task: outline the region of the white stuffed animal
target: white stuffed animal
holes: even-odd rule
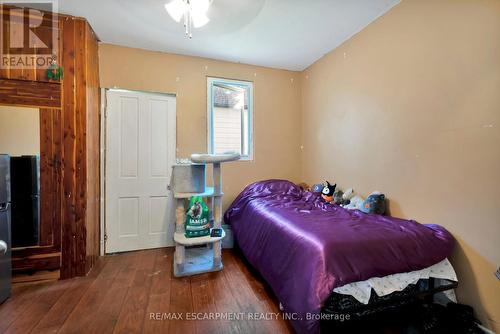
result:
[[[362,208],[363,207],[364,199],[360,196],[356,195],[350,199],[350,203],[347,205],[343,207],[350,210],[358,209],[358,210]]]
[[[340,204],[343,207],[345,207],[350,204],[350,199],[354,197],[354,192],[353,188],[349,188],[344,192],[342,196],[342,200]]]

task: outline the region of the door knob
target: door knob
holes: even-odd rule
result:
[[[0,240],[0,253],[6,254],[7,250],[8,250],[8,247],[6,242],[2,240]]]

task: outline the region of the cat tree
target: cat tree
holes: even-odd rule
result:
[[[176,203],[176,224],[174,236],[175,247],[174,262],[174,276],[178,277],[187,276],[208,272],[219,271],[223,268],[221,257],[221,242],[225,235],[224,230],[219,238],[208,236],[188,238],[185,236],[186,204],[190,197],[197,196],[209,198],[211,205],[211,219],[213,223],[213,228],[220,229],[222,222],[222,184],[221,163],[237,160],[241,157],[237,154],[191,154],[191,163],[174,165],[172,180],[174,196]],[[213,187],[206,187],[205,173],[207,164],[213,164]],[[196,247],[194,246],[206,245],[206,247]]]

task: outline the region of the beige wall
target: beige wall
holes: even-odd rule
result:
[[[0,152],[14,156],[23,155],[40,155],[40,135],[39,112],[38,108],[32,108],[8,106],[0,106]]]
[[[500,331],[500,283],[493,274],[500,262],[500,1],[464,0],[405,0],[341,46],[318,61],[302,73],[302,175],[307,182],[315,182],[330,179],[345,188],[352,186],[364,196],[374,190],[384,191],[389,198],[392,215],[417,219],[421,222],[442,224],[454,234],[459,243],[452,259],[460,279],[459,297],[461,301],[473,305],[486,326]]]
[[[122,47],[102,43],[99,48],[99,62],[101,87],[109,88],[113,87],[156,92],[173,93],[177,95],[177,157],[188,157],[191,153],[207,151],[207,99],[206,76],[254,81],[254,161],[245,161],[223,164],[223,175],[224,207],[227,207],[244,186],[254,181],[269,178],[282,178],[298,181],[300,174],[300,92],[299,73],[186,56],[182,56]]]

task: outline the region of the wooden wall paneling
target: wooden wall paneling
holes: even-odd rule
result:
[[[62,259],[61,278],[66,278],[85,275],[92,267],[99,253],[99,167],[99,132],[99,102],[97,52],[97,41],[96,37],[85,20],[74,18],[64,18],[62,26],[64,47],[62,61],[66,73],[63,82],[63,121],[64,127],[63,180],[64,194],[63,198]]]
[[[3,34],[2,39],[4,42],[4,47],[9,47],[12,35],[16,39],[20,38],[24,40],[23,48],[22,53],[26,53],[26,49],[28,40],[22,36],[16,33],[19,30],[10,28],[20,25],[24,27],[29,25],[29,17],[25,17],[23,13],[23,9],[18,8],[14,8],[11,6],[3,6],[2,9],[5,8],[5,12],[4,19],[7,19],[7,30]],[[21,64],[16,66],[15,68],[9,68],[9,78],[13,79],[24,80],[32,80],[33,77],[26,67]],[[7,48],[3,49],[6,50]]]
[[[40,245],[33,247],[14,248],[12,251],[12,269],[15,274],[26,272],[31,272],[37,270],[50,270],[59,269],[61,264],[61,183],[60,166],[61,144],[61,109],[52,109],[40,108],[40,129],[41,133],[40,144],[40,185],[41,189],[40,204]]]
[[[54,182],[53,178],[54,174],[54,149],[52,141],[53,133],[53,115],[50,109],[39,109],[40,131],[40,195],[39,200],[40,204],[39,245],[44,246],[51,245],[53,241],[54,226],[53,225],[53,205],[55,198],[55,193],[51,190],[51,186]]]
[[[50,46],[48,45],[51,50],[54,50],[54,45],[58,47],[52,52],[51,56],[55,55],[58,64],[61,64],[60,53],[61,48],[62,50],[62,38],[61,40],[62,31],[60,26],[62,22],[56,18],[52,13],[46,13],[46,15],[44,18],[51,22],[50,27],[46,24],[35,28],[33,28],[34,33],[45,40],[51,40]],[[50,81],[47,75],[47,69],[43,67],[38,66],[35,70],[35,81]],[[45,49],[41,48],[35,51],[37,54],[46,55]],[[55,32],[56,40],[49,39],[54,35],[54,27],[56,31],[56,34]]]
[[[77,234],[76,242],[77,256],[77,266],[76,271],[77,275],[84,275],[87,273],[86,268],[86,240],[87,242],[86,209],[87,171],[87,154],[86,150],[87,134],[87,121],[86,116],[87,112],[86,99],[86,72],[85,43],[85,28],[86,22],[78,19],[74,19],[75,33],[75,81],[75,110],[76,116],[76,164],[75,168],[76,186],[76,202],[75,219]]]
[[[37,68],[36,63],[35,66],[28,65],[17,68],[4,68],[0,69],[0,78],[11,79],[47,82],[51,81],[47,76],[45,68]],[[60,60],[62,47],[61,40],[61,31],[57,34],[58,38],[54,41],[49,42],[50,39],[45,38],[51,35],[54,28],[60,31],[58,16],[51,13],[45,12],[44,18],[40,26],[34,28],[30,28],[52,50],[53,43],[57,43],[59,47],[54,52],[58,60]],[[0,11],[2,15],[3,33],[2,39],[4,50],[6,50],[10,39],[10,22],[12,18],[22,24],[26,32],[29,25],[29,19],[28,12],[23,12],[22,18],[15,15],[10,15],[12,9],[16,9],[13,6],[1,5]],[[39,48],[31,49],[28,47],[34,43],[28,39],[28,34],[24,35],[24,44],[23,53],[28,55],[33,54],[47,54],[45,51],[46,48]]]
[[[84,275],[91,269],[99,255],[99,205],[100,201],[99,172],[100,132],[99,123],[99,91],[97,37],[86,21],[82,19],[59,15],[59,64],[63,66],[65,74],[61,83],[46,83],[46,70],[36,69],[33,76],[22,70],[6,69],[0,71],[0,103],[6,104],[42,107],[41,122],[41,129],[44,134],[41,140],[41,149],[48,154],[41,161],[42,174],[41,179],[41,187],[47,189],[52,186],[53,191],[41,199],[42,221],[53,220],[53,225],[41,230],[42,236],[40,246],[13,250],[13,257],[18,265],[18,270],[43,267],[43,263],[52,269],[57,263],[55,251],[60,255],[61,279]],[[41,35],[50,33],[48,29],[41,27],[37,30]],[[53,203],[54,211],[48,212],[49,200]]]
[[[24,15],[23,9],[19,8],[12,8],[12,6],[5,6],[6,12],[5,18],[7,18],[8,22],[8,29],[1,38],[5,41],[4,46],[9,46],[12,36],[15,36],[14,39],[23,39],[24,43],[23,44],[22,53],[27,54],[28,39],[24,38],[24,36],[20,36],[17,32],[21,32],[22,30],[15,29],[11,29],[11,28],[19,25],[25,27],[29,27],[29,17]],[[33,74],[29,71],[28,67],[22,64],[17,66],[14,68],[9,68],[9,78],[13,79],[24,80],[32,80],[34,76],[34,69],[32,70]]]
[[[89,166],[97,166],[97,168],[88,168],[87,185],[88,206],[87,211],[87,229],[92,231],[91,238],[87,238],[87,255],[91,257],[92,266],[99,256],[100,234],[100,136],[100,103],[99,74],[98,47],[98,39],[91,27],[87,24],[87,43],[87,100],[87,162]]]
[[[22,68],[18,70],[14,69],[10,72],[12,76],[17,79],[28,80],[32,81],[36,80],[36,67],[27,63],[22,66]],[[24,41],[23,54],[27,55],[33,53],[30,49],[30,42],[29,35],[25,33],[23,37],[24,37]],[[21,14],[22,16],[22,23],[25,29],[29,28],[29,23],[30,19],[28,15]],[[25,12],[23,10],[21,13]]]
[[[48,254],[53,253],[57,253],[61,252],[60,246],[58,249],[56,246],[50,245],[46,245],[48,246],[30,246],[26,247],[14,248],[12,250],[12,257],[19,258],[25,258],[34,255]]]
[[[86,24],[85,28],[86,36],[86,76],[87,90],[86,94],[87,114],[87,137],[86,147],[87,153],[87,200],[86,223],[87,236],[86,245],[86,271],[90,270],[96,262],[99,255],[100,245],[100,170],[100,95],[98,70],[99,66],[98,61],[98,44],[96,36],[90,25]]]
[[[6,79],[0,79],[0,104],[35,107],[61,108],[61,85],[57,83],[44,83],[33,81],[29,81]]]
[[[59,174],[61,143],[60,135],[61,127],[60,117],[61,113],[61,85],[56,83],[44,83],[28,81],[0,79],[0,104],[17,105],[40,108],[40,126],[43,136],[41,140],[41,187],[45,189],[45,196],[41,197],[41,222],[42,245],[33,247],[16,248],[12,249],[12,269],[15,274],[22,272],[44,269],[59,269],[61,260],[60,235],[61,226],[60,213],[60,172]],[[47,106],[55,108],[45,108]]]
[[[7,41],[6,40],[3,36],[4,36],[6,36],[9,32],[9,22],[7,18],[8,14],[7,12],[3,10],[3,5],[0,5],[1,7],[0,14],[2,17],[2,34],[3,34],[2,39],[1,41],[2,45],[2,49],[5,49]],[[6,78],[6,79],[10,78],[10,70],[8,67],[0,66],[0,78]]]
[[[53,253],[39,254],[32,254],[28,256],[24,257],[12,257],[12,271],[14,274],[28,272],[33,272],[43,270],[55,270],[60,268],[61,264],[61,252],[51,252]]]
[[[60,212],[61,181],[60,177],[61,157],[61,109],[40,109],[40,195],[40,246],[44,246],[53,245],[59,249],[61,244],[61,227]]]
[[[16,286],[24,286],[36,284],[41,283],[49,283],[58,280],[60,277],[60,270],[53,270],[49,271],[45,270],[42,270],[35,273],[29,274],[18,274],[12,277],[12,284]]]
[[[62,249],[61,278],[68,278],[77,276],[77,269],[78,263],[76,247],[77,230],[76,223],[76,124],[76,103],[74,96],[76,88],[75,67],[75,30],[74,21],[70,18],[62,18],[63,36],[63,46],[64,44],[62,59],[65,74],[63,82],[63,144],[62,165],[63,200],[62,207],[62,240],[61,245]]]
[[[53,120],[53,124],[52,143],[54,152],[53,167],[53,179],[54,184],[52,187],[55,199],[52,213],[53,215],[53,227],[54,225],[53,243],[54,247],[61,251],[62,239],[62,198],[63,194],[62,173],[63,138],[63,124],[62,117],[63,109],[52,110]]]

